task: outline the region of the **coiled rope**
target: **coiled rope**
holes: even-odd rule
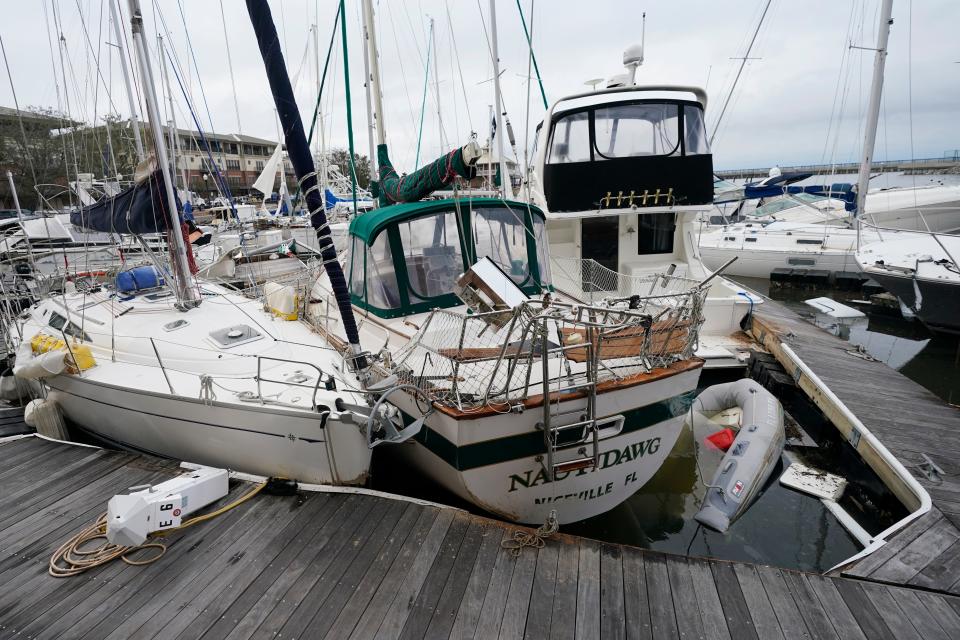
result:
[[[556,510],[551,510],[544,524],[537,528],[535,532],[531,533],[520,530],[515,530],[511,538],[501,541],[502,548],[509,550],[511,555],[516,558],[521,554],[524,547],[531,547],[537,549],[545,547],[546,539],[550,537],[557,532],[559,527]]]
[[[129,565],[140,566],[151,564],[164,555],[167,547],[162,542],[152,541],[136,546],[115,545],[109,542],[106,535],[106,511],[97,518],[95,522],[72,537],[59,547],[50,558],[48,571],[51,576],[59,578],[74,576],[95,567],[103,565],[119,558]],[[177,527],[153,533],[153,537],[161,537],[172,532],[179,531],[222,514],[246,502],[264,489],[267,483],[261,483],[237,500],[214,511],[189,519]],[[144,559],[131,558],[131,554],[151,548],[160,550]],[[90,544],[99,540],[103,542],[98,546],[89,548]]]

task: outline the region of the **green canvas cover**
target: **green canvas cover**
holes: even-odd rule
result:
[[[462,147],[449,152],[427,165],[407,175],[400,176],[393,166],[389,158],[387,145],[378,145],[379,183],[371,189],[373,194],[379,197],[381,207],[396,203],[414,202],[420,200],[436,190],[443,188],[458,176],[470,179],[475,175],[475,168],[464,163]]]

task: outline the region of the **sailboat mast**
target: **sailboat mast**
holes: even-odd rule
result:
[[[365,78],[364,86],[365,90],[365,99],[367,118],[367,128],[369,167],[371,177],[374,177],[375,157],[375,125],[373,115],[370,64],[370,48],[368,44],[367,16],[368,8],[366,1],[362,4],[363,20],[363,26],[364,42],[363,55]]]
[[[276,108],[281,122],[284,139],[293,168],[298,178],[311,218],[311,225],[315,231],[325,270],[335,297],[350,350],[349,366],[356,371],[364,370],[367,366],[366,357],[362,351],[356,322],[352,309],[349,289],[331,235],[323,204],[323,197],[292,88],[276,30],[267,0],[246,0],[246,5],[257,40]],[[341,22],[342,33],[345,33],[345,23]]]
[[[144,38],[142,17],[139,0],[129,0],[131,27],[136,55],[138,61],[147,109],[147,117],[153,136],[157,162],[162,173],[169,218],[169,241],[172,251],[172,266],[174,278],[174,288],[181,308],[185,310],[200,303],[198,292],[192,287],[185,240],[182,232],[171,175],[169,159],[166,151],[151,66]]]
[[[363,0],[366,42],[369,54],[370,74],[370,86],[373,104],[376,138],[376,145],[386,144],[385,127],[383,113],[382,93],[378,49],[372,0]]]
[[[109,0],[110,9],[121,65],[122,72],[130,111],[130,119],[134,134],[134,139],[138,162],[142,162],[145,156],[137,113],[137,104],[134,96],[127,62],[125,40],[123,36],[119,14],[116,4],[119,0]]]
[[[859,171],[857,193],[857,249],[861,244],[861,232],[862,220],[865,213],[865,204],[869,183],[880,109],[889,34],[892,22],[892,0],[883,0],[880,13],[870,98],[868,106],[862,159]]]
[[[504,198],[513,196],[511,179],[507,166],[504,152],[503,137],[506,133],[503,126],[502,115],[503,109],[502,104],[500,80],[500,71],[498,49],[498,42],[496,14],[496,0],[490,0],[491,42],[494,79],[494,94],[496,126],[496,138],[501,178],[501,194]]]
[[[178,158],[182,158],[182,153],[180,148],[178,128],[173,97],[171,90],[164,52],[163,37],[158,34],[158,51],[160,58],[161,70],[167,94],[170,114],[171,140],[171,149],[173,154],[172,171],[176,175],[178,164]],[[180,166],[180,174],[186,201],[192,203],[191,193],[189,188],[185,166],[181,162]]]

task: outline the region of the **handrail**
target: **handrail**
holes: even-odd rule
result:
[[[290,385],[313,390],[311,400],[311,410],[316,412],[317,408],[316,397],[324,373],[319,367],[312,363],[304,361],[299,361],[269,356],[257,355],[257,372],[255,378],[257,386],[257,395],[261,405],[265,404],[263,398],[261,388],[261,382]],[[307,366],[315,370],[317,374],[315,385],[307,385],[286,380],[276,380],[262,377],[261,374],[263,360]]]

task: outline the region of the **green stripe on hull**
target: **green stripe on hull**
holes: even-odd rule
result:
[[[463,471],[522,458],[546,454],[542,431],[533,431],[458,447],[438,432],[425,424],[414,439],[442,460],[459,471]],[[619,436],[649,427],[686,413],[696,395],[694,390],[656,403],[624,412],[624,426]],[[415,420],[411,415],[401,412],[407,426]]]

